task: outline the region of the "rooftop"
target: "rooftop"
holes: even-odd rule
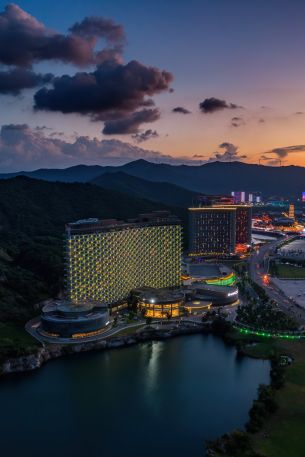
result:
[[[184,295],[181,289],[174,290],[166,288],[158,288],[146,287],[142,287],[133,290],[132,292],[141,297],[142,300],[147,301],[151,303],[163,303],[170,302],[183,299]]]
[[[140,226],[167,225],[176,225],[180,224],[180,220],[174,215],[173,215],[168,211],[156,211],[148,213],[139,214],[136,218],[125,221],[116,219],[107,219],[89,218],[80,220],[66,224],[66,231],[69,233],[89,233],[97,231],[104,231],[125,229]]]
[[[229,210],[230,209],[235,210],[241,207],[251,207],[252,205],[244,202],[236,203],[233,196],[225,195],[199,195],[193,199],[192,206],[189,210],[200,209],[207,209],[205,208],[214,209],[225,209]]]
[[[214,277],[218,277],[222,276],[221,270],[220,269],[218,265],[212,264],[190,264],[189,267],[189,274],[192,276],[207,277],[209,278]]]
[[[74,303],[68,300],[55,300],[43,307],[43,313],[47,314],[50,313],[56,313],[68,315],[69,314],[73,315],[74,314],[85,314],[91,312],[95,309],[100,308],[98,309],[103,310],[103,307],[97,306],[97,304],[89,301],[80,303]]]

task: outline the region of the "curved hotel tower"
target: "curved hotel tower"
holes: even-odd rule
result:
[[[90,219],[68,224],[66,228],[66,289],[68,297],[74,303],[92,301],[107,305],[114,305],[126,300],[131,290],[142,286],[158,288],[177,286],[181,285],[182,228],[178,219],[165,211],[159,211],[151,213],[139,215],[138,219],[125,222],[114,220],[104,220]]]

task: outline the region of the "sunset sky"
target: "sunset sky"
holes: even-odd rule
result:
[[[115,0],[31,0],[10,4],[0,0],[0,126],[0,172],[47,167],[63,167],[79,163],[102,164],[119,163],[142,157],[160,162],[185,163],[194,160],[237,160],[274,165],[283,164],[305,165],[305,2],[301,0],[258,0],[251,2],[243,0],[188,0],[165,1]]]

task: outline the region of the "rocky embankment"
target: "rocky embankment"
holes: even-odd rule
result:
[[[209,331],[205,325],[198,325],[193,327],[182,327],[163,330],[145,329],[143,331],[126,336],[111,337],[107,339],[93,342],[82,342],[78,344],[62,345],[51,344],[40,348],[36,353],[6,360],[0,367],[0,376],[15,373],[19,373],[34,370],[39,368],[46,362],[50,360],[65,356],[84,352],[95,351],[124,347],[136,344],[140,342],[165,339],[180,335],[199,333]]]

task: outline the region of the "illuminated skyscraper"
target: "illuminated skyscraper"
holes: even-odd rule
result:
[[[189,208],[189,253],[193,256],[197,256],[210,254],[214,255],[223,254],[231,254],[243,249],[247,245],[251,244],[251,227],[252,209],[251,205],[243,204],[234,204],[233,197],[221,196],[203,196],[197,198],[194,203],[193,207]]]
[[[261,203],[261,193],[259,192],[238,191],[232,191],[230,195],[234,197],[234,203],[252,203],[254,204]]]
[[[289,218],[294,220],[295,218],[295,208],[294,204],[289,204],[289,211],[288,216]]]
[[[158,288],[174,286],[179,286],[181,279],[182,229],[179,220],[165,211],[160,211],[152,213],[140,215],[138,219],[128,222],[124,222],[113,220],[102,220],[92,219],[68,224],[66,228],[66,291],[69,298],[75,302],[91,300],[111,305],[126,299],[132,289],[144,286]]]

